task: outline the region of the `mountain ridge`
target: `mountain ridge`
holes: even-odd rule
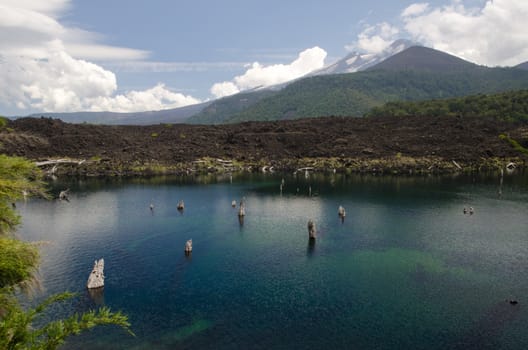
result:
[[[163,123],[181,123],[207,106],[212,102],[204,102],[202,103],[176,108],[164,110],[139,112],[129,112],[123,113],[102,111],[104,112],[79,112],[49,113],[45,112],[41,113],[34,113],[28,117],[47,117],[58,118],[66,122],[73,123],[86,123],[116,125],[143,125]]]
[[[524,70],[528,70],[528,61],[521,63],[515,66],[514,68],[522,69]]]
[[[367,70],[423,70],[448,72],[464,70],[469,68],[484,67],[445,52],[422,46],[412,46],[387,58],[381,62],[368,68]]]
[[[496,93],[511,90],[528,89],[528,71],[510,68],[491,68],[476,66],[470,69],[447,72],[439,72],[424,70],[384,70],[378,69],[346,74],[311,77],[289,85],[279,93],[264,99],[225,121],[230,123],[251,120],[275,120],[327,116],[361,117],[372,108],[391,101],[414,101],[464,96],[482,93]]]
[[[378,54],[364,54],[356,52],[351,53],[334,63],[328,66],[312,72],[306,76],[311,76],[333,74],[351,73],[365,70],[410,47],[418,45],[418,44],[406,39],[400,39],[395,41],[380,53]]]
[[[373,107],[380,106],[386,102],[455,97],[479,93],[492,93],[515,89],[527,88],[523,78],[528,68],[528,62],[522,63],[513,68],[487,67],[478,65],[441,51],[417,45],[404,39],[393,42],[383,53],[376,56],[352,53],[331,65],[300,78],[275,86],[257,88],[215,100],[175,109],[134,113],[92,112],[62,113],[38,113],[31,116],[47,116],[61,119],[68,122],[81,123],[145,125],[163,123],[221,124],[249,120],[265,120],[288,119],[334,115],[343,116],[361,116]],[[519,78],[512,71],[521,72]]]

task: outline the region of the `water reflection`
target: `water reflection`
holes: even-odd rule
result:
[[[480,322],[481,318],[491,318],[500,323],[501,330],[513,336],[519,349],[528,347],[528,336],[524,330],[528,313],[519,307],[518,320],[493,311],[497,300],[528,294],[528,282],[518,275],[527,268],[528,247],[525,243],[528,223],[528,178],[504,175],[501,199],[497,198],[497,173],[486,177],[429,177],[414,178],[310,173],[308,177],[277,174],[233,174],[232,178],[215,176],[163,177],[147,179],[107,179],[55,182],[53,189],[72,188],[71,203],[32,201],[17,206],[23,217],[22,236],[29,240],[50,240],[54,243],[42,249],[42,278],[47,288],[43,294],[72,290],[85,295],[86,267],[94,258],[104,256],[108,271],[103,294],[88,295],[98,305],[107,305],[130,315],[137,338],[124,339],[122,334],[112,330],[76,337],[66,348],[107,348],[130,349],[148,344],[150,348],[210,348],[213,340],[216,348],[346,348],[355,343],[358,348],[447,348],[459,339],[474,339],[479,327],[485,330],[493,323]],[[246,197],[247,215],[240,218],[231,201]],[[312,218],[319,229],[317,241],[308,239],[306,224]],[[183,253],[185,241],[192,237],[196,245],[196,259]],[[490,337],[501,348],[516,348],[504,344],[504,337],[491,331],[484,337]],[[336,209],[341,205],[347,209],[347,220],[336,221]],[[469,203],[476,208],[475,216],[461,215],[461,209]],[[175,209],[179,198],[185,198],[185,215],[179,215]],[[306,320],[310,320],[317,332],[307,332]],[[149,203],[155,203],[154,211],[147,209]],[[208,320],[206,326],[195,320]]]
[[[102,288],[88,289],[87,288],[87,292],[91,300],[98,306],[103,306],[105,305],[104,292],[104,287],[100,287]]]
[[[308,257],[312,257],[314,255],[316,243],[316,240],[312,238],[309,238],[308,240],[307,251],[307,255]]]

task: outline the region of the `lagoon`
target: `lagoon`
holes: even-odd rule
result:
[[[402,177],[323,174],[242,174],[182,178],[57,180],[50,185],[54,194],[67,187],[71,188],[70,202],[35,200],[16,204],[23,220],[18,235],[25,240],[42,241],[40,275],[41,287],[27,303],[35,303],[51,294],[67,290],[79,293],[77,297],[50,310],[49,318],[81,312],[103,305],[128,313],[136,338],[115,327],[99,328],[68,340],[65,349],[418,349],[528,349],[528,278],[528,174],[507,175],[500,189],[499,175],[443,177]],[[105,258],[105,287],[101,293],[90,293],[84,288],[95,259]],[[246,216],[241,224],[231,202],[246,197]],[[319,234],[314,245],[308,242],[307,219],[315,220]],[[185,241],[193,238],[193,254],[187,258],[184,253]],[[348,214],[342,222],[336,213],[341,204]],[[186,202],[183,213],[175,209],[180,198]],[[474,215],[462,214],[463,207],[475,207]],[[510,305],[509,299],[519,300],[519,305]],[[279,188],[282,178],[285,184],[281,195]]]

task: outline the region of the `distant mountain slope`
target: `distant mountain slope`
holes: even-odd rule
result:
[[[304,79],[300,78],[292,81],[263,88],[256,89],[252,91],[245,91],[241,93],[216,100],[197,114],[188,119],[188,123],[207,124],[219,124],[224,122],[229,119],[234,115],[243,111],[264,98],[272,96],[276,94],[285,87],[295,82]],[[323,68],[307,74],[304,78],[308,77],[323,75],[349,73],[358,71],[362,71],[382,61],[395,54],[416,44],[412,42],[404,39],[399,39],[394,42],[385,50],[378,54],[360,54],[356,52],[350,54],[335,63]]]
[[[460,71],[476,67],[477,65],[441,51],[421,46],[413,46],[401,52],[400,52],[369,68],[369,70],[391,70],[395,71],[408,70],[426,70],[440,72]]]
[[[260,101],[228,119],[227,122],[235,122],[251,120],[275,120],[325,116],[361,116],[372,108],[390,101],[413,101],[464,96],[482,93],[494,93],[528,88],[528,71],[509,68],[487,68],[469,64],[465,70],[440,71],[422,70],[370,70],[356,73],[310,77],[291,84],[276,94]]]
[[[334,115],[343,116],[361,116],[373,107],[379,106],[388,101],[429,99],[462,96],[473,93],[494,92],[523,88],[525,80],[519,77],[510,77],[507,70],[493,69],[479,66],[443,52],[419,46],[412,46],[410,41],[400,40],[395,42],[381,55],[375,59],[365,60],[365,57],[346,58],[325,69],[311,73],[308,77],[292,82],[279,91],[256,92],[246,93],[243,98],[247,102],[245,106],[237,102],[242,98],[236,95],[215,102],[196,116],[191,117],[188,121],[198,123],[211,123],[234,122],[250,120],[265,120],[288,119]],[[324,73],[360,69],[364,69],[366,64],[371,66],[365,71],[330,75]],[[371,65],[384,56],[384,61]]]
[[[486,95],[482,94],[458,98],[412,102],[404,102],[400,101],[387,103],[383,106],[374,108],[365,115],[368,117],[390,117],[413,116],[434,117],[451,116],[474,117],[491,117],[497,119],[509,121],[528,121],[528,90],[521,90],[517,91],[511,91],[503,93]]]
[[[516,68],[526,70],[528,70],[528,61],[523,63],[522,63],[514,67]]]
[[[84,112],[62,113],[38,113],[31,116],[38,117],[42,116],[47,117],[57,118],[70,123],[85,123],[115,125],[149,125],[163,123],[181,123],[187,120],[191,116],[197,113],[210,104],[209,102],[172,109],[156,111],[138,112],[123,113],[107,112]]]
[[[385,50],[378,54],[363,54],[354,52],[327,67],[320,69],[308,74],[308,76],[324,75],[333,74],[351,73],[365,70],[370,67],[375,65],[396,54],[415,45],[417,45],[409,40],[401,39],[395,41]]]
[[[195,114],[190,117],[186,122],[194,124],[221,124],[234,115],[242,111],[252,105],[265,98],[274,95],[278,91],[267,89],[240,93],[213,101]]]

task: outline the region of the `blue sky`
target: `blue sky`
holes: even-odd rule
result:
[[[377,53],[397,38],[408,38],[480,64],[491,65],[513,65],[528,60],[528,35],[524,23],[528,15],[528,0],[476,0],[392,1],[385,0],[355,1],[334,0],[322,1],[275,1],[230,0],[222,1],[203,0],[185,1],[153,0],[149,1],[97,0],[0,0],[0,78],[5,83],[0,86],[0,115],[25,115],[36,112],[61,112],[85,110],[139,111],[172,108],[220,97],[257,86],[270,85],[293,79],[329,64],[353,51]]]

